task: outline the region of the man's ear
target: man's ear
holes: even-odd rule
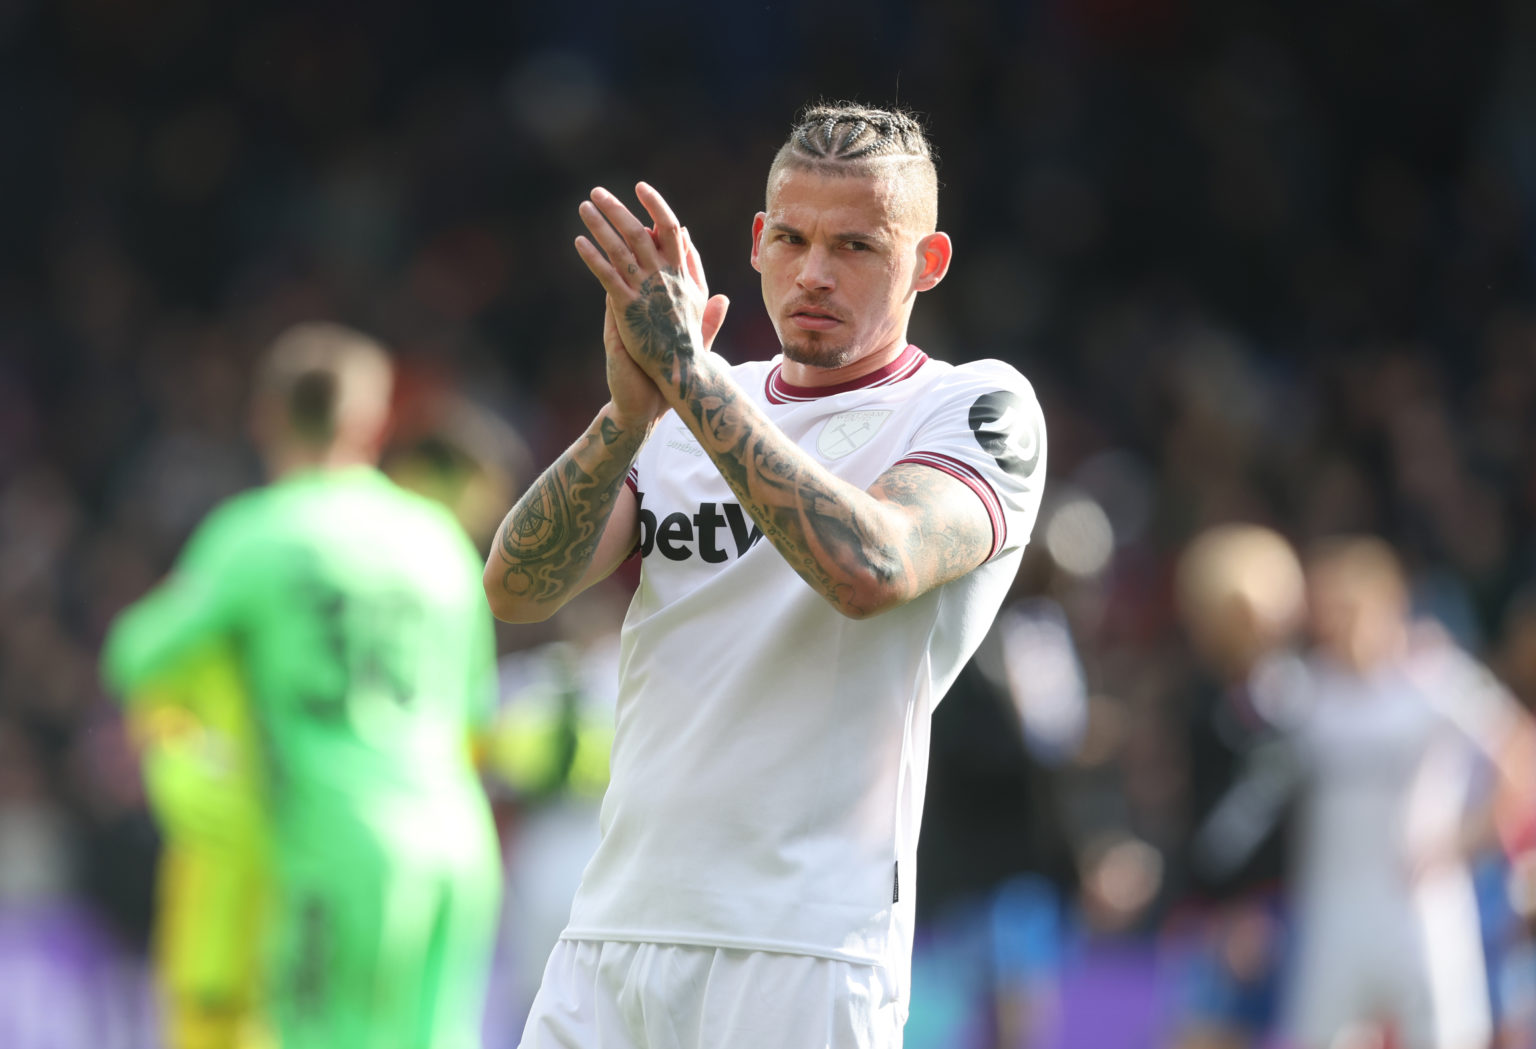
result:
[[[761,273],[760,256],[762,241],[762,236],[766,221],[766,213],[758,212],[753,220],[752,231],[752,241],[750,257],[751,264],[754,269]]]
[[[937,285],[947,273],[952,257],[952,243],[948,235],[942,232],[936,232],[925,237],[918,242],[918,268],[914,283],[915,291],[926,291]]]

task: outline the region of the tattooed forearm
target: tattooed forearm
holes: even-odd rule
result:
[[[505,519],[497,536],[496,549],[502,568],[500,586],[509,599],[540,605],[560,602],[580,580],[592,561],[628,469],[645,438],[645,432],[624,428],[605,414],[530,486]]]
[[[803,456],[751,403],[741,399],[734,385],[690,369],[688,386],[694,392],[685,409],[702,428],[701,441],[746,509],[772,543],[810,586],[841,610],[854,615],[870,614],[872,597],[900,579],[911,565],[905,553],[891,538],[879,506],[854,487],[798,459]]]
[[[678,408],[737,496],[767,537],[803,579],[843,612],[855,616],[867,615],[911,598],[982,563],[991,536],[977,533],[972,516],[954,514],[944,487],[950,480],[928,467],[913,465],[894,468],[867,493],[830,474],[790,441],[739,390],[716,360],[680,357],[678,389],[688,391]]]
[[[694,433],[761,532],[809,585],[847,615],[861,617],[900,604],[975,567],[985,559],[990,538],[984,510],[967,496],[962,511],[956,513],[952,480],[925,466],[897,467],[867,493],[836,477],[795,445],[740,391],[721,361],[698,347],[699,319],[683,277],[674,269],[665,269],[648,276],[624,311],[625,347]]]

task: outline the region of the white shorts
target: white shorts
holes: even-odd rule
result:
[[[1423,879],[1413,895],[1377,891],[1373,898],[1364,894],[1352,903],[1347,898],[1332,906],[1299,908],[1299,940],[1287,1022],[1290,1043],[1304,1047],[1327,1047],[1345,1030],[1386,1014],[1397,1028],[1397,1041],[1407,1049],[1477,1049],[1490,1043],[1492,1035],[1488,988],[1475,895],[1464,873],[1452,872]]]
[[[907,1010],[887,972],[877,967],[809,956],[720,948],[626,942],[561,940],[551,954],[520,1043],[520,1049],[896,1049],[900,1049]]]

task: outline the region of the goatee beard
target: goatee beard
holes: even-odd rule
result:
[[[797,341],[787,341],[782,344],[782,351],[785,359],[798,364],[830,370],[844,366],[850,362],[854,355],[854,348],[849,345],[820,345]]]

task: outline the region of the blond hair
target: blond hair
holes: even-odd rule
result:
[[[1228,524],[1214,527],[1198,535],[1181,555],[1176,578],[1176,596],[1182,614],[1189,622],[1212,623],[1232,613],[1235,601],[1247,605],[1257,624],[1266,631],[1284,632],[1296,624],[1305,605],[1305,583],[1300,563],[1290,543],[1270,528],[1252,524]]]

